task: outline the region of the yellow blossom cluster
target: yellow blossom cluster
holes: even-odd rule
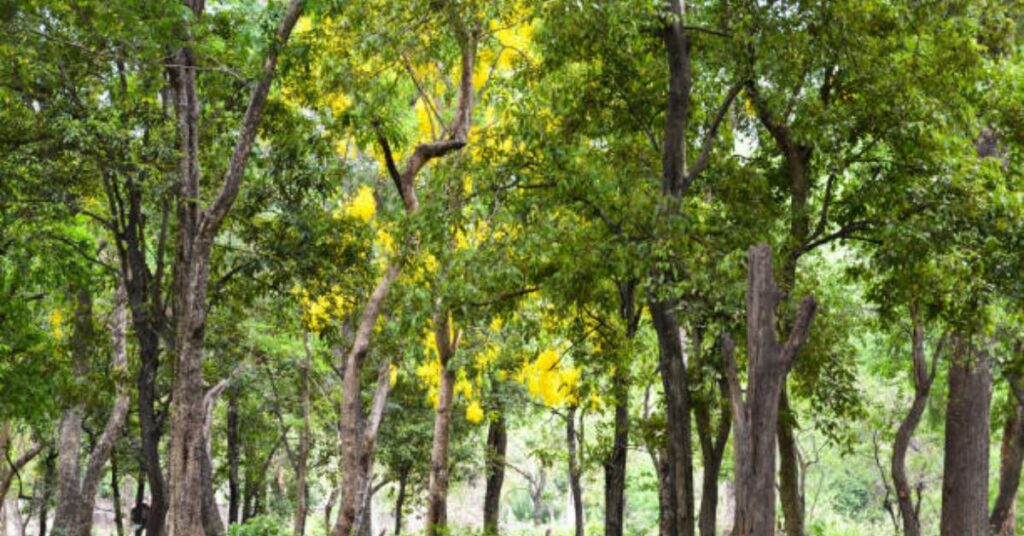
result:
[[[539,399],[549,407],[558,407],[568,404],[578,404],[578,393],[581,371],[578,367],[563,366],[556,351],[549,349],[540,353],[535,360],[526,362],[518,375],[517,380],[526,386],[531,395]]]
[[[64,320],[64,316],[63,312],[59,307],[55,307],[51,312],[49,316],[49,322],[52,334],[55,340],[59,340],[63,338],[64,332],[63,328]]]
[[[341,208],[333,214],[337,220],[343,217],[353,218],[364,222],[368,222],[375,216],[377,209],[376,201],[371,187],[366,185],[360,185],[357,190],[356,194],[349,200],[343,203]]]
[[[292,289],[292,293],[298,297],[301,310],[302,321],[306,328],[313,332],[323,331],[332,321],[345,318],[351,310],[351,306],[339,285],[333,285],[328,292],[314,296],[307,290],[297,286]]]

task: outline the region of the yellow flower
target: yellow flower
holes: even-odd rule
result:
[[[457,395],[461,394],[463,396],[468,400],[473,400],[473,391],[471,383],[463,376],[457,380],[453,388],[454,394]]]
[[[466,420],[473,424],[479,424],[484,418],[484,410],[478,402],[474,401],[467,406],[466,413]]]
[[[368,222],[373,218],[376,213],[377,207],[372,188],[365,185],[360,185],[356,194],[350,202],[345,205],[344,212],[346,216],[358,219],[364,222]]]
[[[63,311],[59,308],[54,308],[49,315],[49,321],[54,339],[63,339],[63,320],[64,322]]]
[[[398,367],[391,363],[389,370],[389,382],[390,386],[394,387],[396,385],[398,377]]]

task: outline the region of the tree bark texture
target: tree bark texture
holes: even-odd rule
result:
[[[940,532],[942,536],[983,536],[989,533],[988,505],[990,400],[992,387],[991,361],[986,350],[977,348],[968,337],[961,334],[955,337],[954,350],[948,373],[948,397],[946,417],[944,465]]]
[[[718,383],[719,395],[726,405],[721,408],[717,428],[712,423],[712,417],[707,403],[696,405],[694,409],[701,448],[703,466],[702,491],[698,522],[700,536],[716,536],[719,476],[731,427],[731,414],[728,408],[728,383],[723,374]]]
[[[1022,464],[1024,460],[1024,405],[1015,396],[1011,396],[1013,404],[1003,428],[1000,453],[999,488],[997,497],[989,520],[992,534],[1000,536],[1015,536],[1015,508],[1020,480]]]
[[[779,399],[783,384],[801,347],[807,339],[817,305],[813,297],[804,298],[800,306],[793,327],[784,343],[777,339],[776,310],[782,294],[774,280],[770,245],[761,244],[751,248],[748,257],[747,322],[747,349],[748,365],[746,397],[742,391],[733,352],[735,344],[726,336],[723,341],[733,418],[736,491],[736,517],[733,536],[773,536],[775,528],[775,446]]]
[[[310,371],[312,364],[312,352],[310,346],[308,331],[304,337],[305,359],[300,371],[300,393],[302,409],[302,426],[296,463],[296,502],[293,527],[294,536],[304,536],[307,514],[308,487],[307,482],[308,458],[309,457],[311,428],[310,423],[311,416],[310,393]]]
[[[185,44],[172,54],[168,67],[178,121],[181,152],[177,197],[178,213],[175,270],[175,344],[176,358],[171,407],[171,436],[169,448],[169,498],[167,528],[169,536],[192,536],[202,533],[204,496],[203,461],[206,456],[201,430],[204,417],[202,363],[208,305],[207,296],[213,242],[239,192],[245,169],[275,74],[280,50],[287,41],[303,7],[303,0],[291,0],[274,34],[275,43],[269,49],[243,118],[221,187],[216,197],[205,210],[200,210],[199,124],[200,106],[197,85],[197,65],[190,28],[184,28]],[[203,16],[203,0],[182,0],[196,18]]]
[[[580,465],[578,447],[579,442],[576,427],[576,417],[577,409],[574,405],[567,409],[566,422],[566,433],[568,465],[568,475],[572,501],[575,536],[585,536],[585,519],[584,515]]]
[[[240,441],[238,427],[238,394],[237,389],[229,388],[228,395],[227,426],[227,450],[229,497],[228,518],[228,525],[239,523],[240,505],[239,471],[240,459]]]
[[[505,458],[507,450],[507,438],[506,423],[504,415],[499,409],[498,415],[490,422],[487,439],[485,458],[485,491],[483,525],[485,534],[492,536],[498,534],[500,526],[500,503],[505,474]]]
[[[911,408],[900,424],[893,444],[891,472],[905,536],[921,536],[921,527],[918,509],[913,500],[911,485],[906,473],[906,455],[914,432],[924,413],[937,368],[936,361],[943,345],[941,340],[932,357],[930,369],[926,360],[924,348],[924,330],[921,322],[917,305],[911,305],[911,318],[913,323],[912,344],[912,375],[915,392]]]
[[[62,419],[58,460],[58,503],[54,520],[53,530],[69,536],[87,536],[91,533],[93,513],[98,488],[103,475],[103,469],[111,456],[115,442],[127,418],[130,401],[128,390],[119,382],[114,403],[107,421],[88,458],[83,477],[79,460],[81,444],[83,406],[76,405],[67,411]],[[92,303],[89,294],[83,291],[78,293],[78,305],[75,322],[75,340],[73,346],[76,373],[85,378],[89,371],[89,356],[92,333]],[[124,285],[119,285],[115,294],[113,315],[110,327],[113,353],[113,372],[118,378],[127,371],[126,334],[127,326],[127,294]]]
[[[608,458],[604,462],[605,496],[605,536],[622,536],[624,524],[626,471],[629,435],[629,387],[628,368],[624,366],[617,366],[612,377],[614,402],[614,426],[612,448]]]
[[[458,344],[458,334],[452,334],[450,320],[447,314],[441,314],[436,321],[435,338],[439,355],[441,374],[438,392],[438,403],[435,413],[427,503],[427,512],[425,522],[427,536],[436,536],[444,532],[447,525],[447,495],[449,483],[448,456],[455,377],[455,372],[450,366]]]

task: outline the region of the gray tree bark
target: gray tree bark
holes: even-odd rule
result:
[[[958,333],[954,340],[954,353],[949,366],[941,517],[940,532],[942,536],[982,536],[989,534],[988,501],[990,404],[992,383],[990,358],[986,350],[977,348],[968,337]]]
[[[779,399],[784,381],[809,333],[817,305],[813,297],[804,298],[800,306],[793,327],[784,343],[776,339],[776,309],[782,296],[773,276],[771,248],[764,243],[751,248],[749,254],[747,301],[747,346],[748,368],[746,397],[742,390],[733,353],[734,343],[726,336],[723,341],[733,418],[736,491],[736,517],[733,536],[773,536],[775,528],[775,446]]]

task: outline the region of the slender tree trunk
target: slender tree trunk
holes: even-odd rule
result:
[[[566,436],[568,451],[568,474],[571,493],[574,518],[574,536],[584,536],[585,530],[585,519],[584,515],[580,464],[579,464],[578,441],[576,429],[576,418],[577,409],[574,405],[568,408],[566,419]]]
[[[783,514],[785,534],[789,536],[804,536],[804,524],[805,502],[800,476],[801,472],[800,455],[796,441],[793,423],[795,418],[791,411],[788,399],[787,386],[783,384],[780,396],[779,409],[779,418],[777,424],[778,449],[780,458],[779,465],[779,491]]]
[[[917,305],[913,304],[910,309],[913,326],[912,341],[912,371],[915,393],[911,408],[899,426],[893,445],[892,462],[892,478],[903,524],[905,536],[920,536],[921,530],[917,508],[913,501],[911,485],[906,474],[906,456],[913,434],[921,419],[925,409],[936,370],[936,361],[943,344],[941,340],[935,350],[930,369],[925,357],[924,346],[924,332]]]
[[[343,381],[342,408],[340,419],[343,473],[340,512],[330,536],[351,536],[363,506],[362,498],[368,490],[376,440],[376,434],[389,390],[380,388],[379,380],[377,392],[384,398],[373,398],[373,417],[365,423],[359,389],[362,367],[369,351],[371,334],[383,307],[383,303],[400,269],[398,262],[391,262],[364,306],[352,345],[346,357]],[[387,139],[378,132],[378,139],[385,157],[388,171],[399,191],[407,214],[415,213],[419,206],[415,184],[417,175],[428,162],[459,150],[466,145],[471,124],[474,91],[472,82],[477,44],[474,35],[460,18],[461,14],[453,6],[450,18],[459,42],[461,58],[461,74],[459,84],[459,95],[451,126],[448,130],[450,138],[418,145],[408,159],[405,169],[400,173],[395,165]]]
[[[403,470],[399,477],[398,488],[395,505],[394,514],[395,521],[394,532],[394,536],[400,536],[402,529],[402,520],[404,505],[406,498],[406,489],[408,477],[408,470]],[[485,534],[486,532],[486,524],[485,526]]]
[[[324,508],[324,527],[330,527],[331,523],[332,513],[338,497],[338,487],[333,487],[328,497],[327,503]]]
[[[505,473],[505,459],[507,448],[507,436],[505,416],[499,408],[499,413],[490,423],[488,433],[485,457],[486,469],[486,477],[483,524],[485,535],[498,535],[500,527],[500,502]]]
[[[1022,464],[1024,460],[1024,405],[1011,394],[1012,407],[1004,425],[1001,443],[1000,460],[999,491],[990,518],[990,525],[992,534],[1000,536],[1015,536],[1015,506],[1020,480]]]
[[[112,450],[110,458],[111,472],[111,479],[110,483],[112,492],[112,498],[114,513],[114,521],[117,536],[125,536],[125,530],[123,520],[122,503],[118,469],[117,462],[116,450]]]
[[[155,410],[157,394],[157,375],[159,364],[159,338],[155,331],[140,332],[140,320],[136,319],[134,325],[139,341],[140,367],[137,379],[138,399],[137,405],[140,429],[141,461],[145,471],[150,490],[150,503],[145,525],[146,536],[164,536],[165,526],[167,507],[166,484],[160,461],[159,450],[161,427],[158,423]],[[133,318],[139,315],[133,311]]]
[[[39,519],[38,523],[39,531],[39,536],[46,536],[48,525],[49,504],[52,498],[55,485],[56,475],[56,462],[57,454],[51,450],[45,459],[44,466],[43,486],[42,499],[40,505]]]
[[[988,510],[989,444],[990,403],[992,384],[991,366],[987,351],[978,348],[965,336],[956,337],[954,355],[949,367],[942,502],[940,531],[942,536],[987,536],[989,529]]]
[[[228,468],[229,499],[228,516],[228,525],[239,523],[240,491],[239,487],[240,441],[238,427],[238,392],[236,388],[229,388],[228,395],[227,426],[227,446]]]
[[[679,325],[670,304],[663,302],[651,302],[649,309],[659,341],[659,365],[665,397],[668,436],[666,454],[676,519],[673,524],[679,536],[692,536],[694,532],[694,509],[693,470],[689,390]]]
[[[629,435],[629,388],[628,369],[624,366],[617,366],[612,377],[615,404],[614,411],[614,425],[612,449],[604,464],[605,492],[605,536],[623,536],[625,506],[625,483]]]
[[[717,428],[712,430],[710,411],[706,403],[695,407],[695,413],[700,440],[703,465],[702,486],[702,496],[699,514],[699,528],[701,536],[716,536],[716,530],[719,475],[724,457],[726,444],[730,433],[731,421],[730,413],[727,407],[722,407]],[[719,388],[721,397],[728,400],[728,385],[723,375],[719,383]]]
[[[426,536],[436,536],[442,533],[447,525],[447,496],[449,480],[448,471],[448,454],[453,398],[453,389],[455,381],[455,372],[449,366],[454,353],[454,344],[449,331],[449,321],[446,316],[438,325],[436,332],[441,364],[441,374],[437,407],[435,417],[430,469],[426,524]]]
[[[776,337],[776,309],[782,295],[773,278],[771,248],[762,244],[751,248],[749,255],[749,274],[747,294],[747,342],[748,372],[747,395],[744,399],[733,354],[734,346],[731,339],[725,336],[723,341],[734,427],[734,446],[737,507],[733,536],[773,536],[775,528],[775,445],[779,403],[782,387],[800,348],[807,339],[816,308],[816,301],[810,297],[803,299],[787,340],[781,343]]]
[[[301,369],[300,385],[303,423],[300,437],[299,450],[296,462],[296,510],[294,516],[294,536],[303,536],[305,532],[308,493],[307,478],[308,459],[310,447],[310,369],[312,365],[312,355],[309,338],[309,332],[304,334],[305,360]]]

